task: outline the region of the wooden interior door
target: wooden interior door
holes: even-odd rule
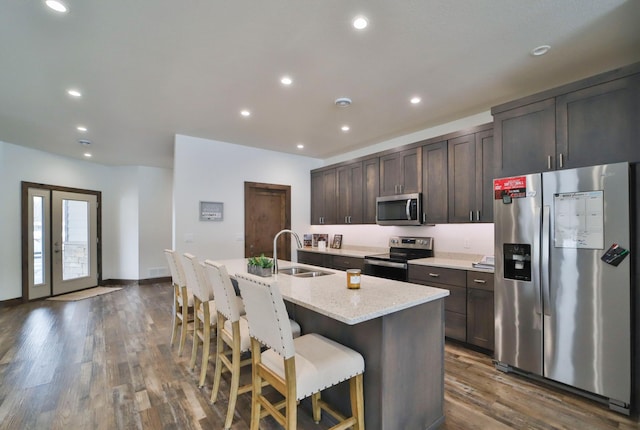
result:
[[[287,185],[278,185],[249,182],[245,182],[245,258],[262,255],[273,257],[273,239],[281,229],[291,229],[291,187]],[[277,251],[279,260],[291,260],[291,238],[286,233],[279,237]]]

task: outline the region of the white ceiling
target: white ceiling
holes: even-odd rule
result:
[[[0,7],[0,140],[78,158],[86,151],[77,139],[90,139],[93,161],[105,164],[171,167],[175,133],[322,158],[329,157],[490,109],[494,105],[640,60],[640,0],[400,0],[127,0],[66,0],[70,12],[62,16],[45,7],[42,0],[2,0]],[[370,24],[366,30],[354,31],[350,21],[359,13],[368,17]],[[528,51],[543,43],[553,46],[547,55],[533,58]],[[353,105],[344,109],[333,105],[337,97],[351,97]],[[72,87],[82,90],[82,99],[72,99],[65,92]],[[289,88],[280,84],[279,78],[287,73],[295,80]],[[424,99],[418,106],[408,103],[413,94]],[[238,114],[245,107],[253,113],[248,119]],[[80,123],[89,129],[85,134],[75,130]],[[345,123],[352,128],[347,134],[339,129]],[[305,148],[299,151],[295,144],[304,142]]]

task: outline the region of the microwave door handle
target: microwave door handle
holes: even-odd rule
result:
[[[406,214],[407,220],[411,220],[410,205],[411,207],[411,199],[407,199],[406,206]]]

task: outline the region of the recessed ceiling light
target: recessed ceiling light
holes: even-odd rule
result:
[[[82,132],[86,132],[87,130],[88,129],[84,126],[78,126],[76,127],[78,131]]]
[[[290,85],[292,84],[292,80],[289,76],[285,76],[281,78],[280,82],[284,85]]]
[[[83,154],[85,156],[83,157],[90,158],[92,157],[92,154],[87,152]]]
[[[363,16],[358,16],[353,20],[352,24],[355,29],[360,30],[365,29],[368,25],[368,20]]]
[[[245,117],[249,117],[251,114],[249,110],[242,110],[240,113],[241,115]]]
[[[304,145],[302,144],[297,144],[297,148],[299,149],[303,149],[304,147]]]
[[[351,128],[347,125],[343,125],[341,128],[342,131],[345,132],[349,131],[350,129]]]
[[[421,102],[421,98],[417,96],[415,96],[411,98],[410,101],[413,104],[417,104]]]
[[[551,48],[550,45],[542,45],[535,48],[530,52],[532,56],[541,56],[547,53],[550,49]]]
[[[82,96],[81,92],[75,89],[70,89],[66,92],[71,96],[76,97],[80,97]]]
[[[57,0],[46,0],[45,3],[48,7],[57,12],[64,13],[68,11],[68,9],[66,5],[62,2]]]

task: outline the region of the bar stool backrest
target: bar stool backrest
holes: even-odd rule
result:
[[[295,353],[291,326],[284,302],[277,285],[276,281],[270,281],[254,275],[237,273],[236,275],[245,306],[246,316],[248,320],[250,336],[271,348],[285,359],[293,357]]]
[[[235,291],[225,265],[209,260],[205,260],[205,272],[213,290],[216,303],[216,309],[228,320],[232,322],[240,321],[240,311]]]

